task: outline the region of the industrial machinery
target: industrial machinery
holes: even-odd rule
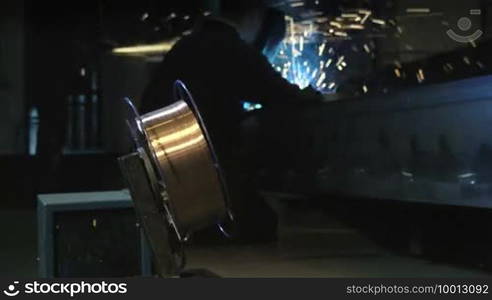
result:
[[[176,81],[175,86],[175,103],[161,109],[140,116],[131,100],[125,99],[129,112],[127,123],[135,145],[135,151],[119,159],[120,166],[128,184],[138,218],[142,224],[154,255],[157,274],[163,277],[179,275],[185,266],[184,244],[193,232],[209,225],[218,224],[219,229],[227,235],[223,225],[226,220],[234,220],[228,204],[227,186],[211,141],[199,112],[190,93],[181,81]]]

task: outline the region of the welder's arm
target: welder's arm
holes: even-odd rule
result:
[[[238,85],[238,91],[242,94],[246,95],[249,99],[259,101],[267,105],[274,106],[278,104],[297,103],[301,104],[318,103],[322,101],[321,95],[310,88],[302,90],[297,86],[290,83],[282,77],[280,73],[275,70],[268,61],[265,56],[254,49],[247,46],[241,51],[237,52],[243,54],[239,61],[240,78],[236,81]]]

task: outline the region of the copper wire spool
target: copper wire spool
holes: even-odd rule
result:
[[[215,223],[219,224],[228,217],[232,218],[227,205],[227,191],[223,177],[209,137],[191,96],[186,89],[187,94],[173,104],[152,112],[139,116],[131,101],[127,101],[133,112],[133,117],[128,120],[129,126],[135,141],[147,165],[147,170],[157,197],[165,209],[167,219],[174,228],[179,239],[183,241],[189,233]]]

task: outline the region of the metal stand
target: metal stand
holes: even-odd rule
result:
[[[155,196],[152,191],[143,161],[139,153],[135,152],[119,158],[119,162],[120,168],[125,178],[133,200],[138,219],[143,228],[155,258],[154,268],[156,273],[161,277],[171,277],[176,276],[179,272],[179,267],[176,262],[176,257],[175,252],[171,245],[169,231],[169,226],[163,215],[160,208],[156,206]]]
[[[142,226],[153,253],[155,261],[154,267],[156,272],[159,277],[219,277],[219,276],[207,270],[203,269],[189,270],[183,271],[184,264],[184,255],[182,252],[182,245],[179,245],[177,241],[173,244],[172,235],[163,208],[158,205],[160,199],[156,199],[156,195],[153,193],[146,169],[144,160],[138,152],[136,152],[123,156],[118,159],[121,170],[125,178],[133,200],[138,220]]]

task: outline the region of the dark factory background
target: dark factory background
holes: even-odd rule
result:
[[[475,276],[488,275],[492,269],[492,142],[489,131],[492,120],[492,41],[492,0],[353,0],[271,0],[266,3],[285,13],[286,35],[278,47],[265,48],[263,53],[282,76],[302,89],[311,86],[325,99],[312,109],[287,109],[281,121],[264,124],[264,132],[277,132],[276,140],[288,159],[272,163],[274,169],[265,172],[265,199],[278,218],[276,239],[267,243],[230,241],[205,230],[190,247],[190,266],[208,268],[222,276],[363,277]],[[0,2],[0,157],[0,219],[0,276],[130,276],[151,273],[150,253],[139,231],[116,159],[129,151],[131,144],[123,121],[127,115],[121,98],[131,97],[138,105],[151,75],[176,41],[192,32],[195,21],[218,12],[221,0],[186,1],[172,0],[115,1],[101,0],[48,1],[4,0]],[[263,105],[244,98],[243,110],[254,115]]]

